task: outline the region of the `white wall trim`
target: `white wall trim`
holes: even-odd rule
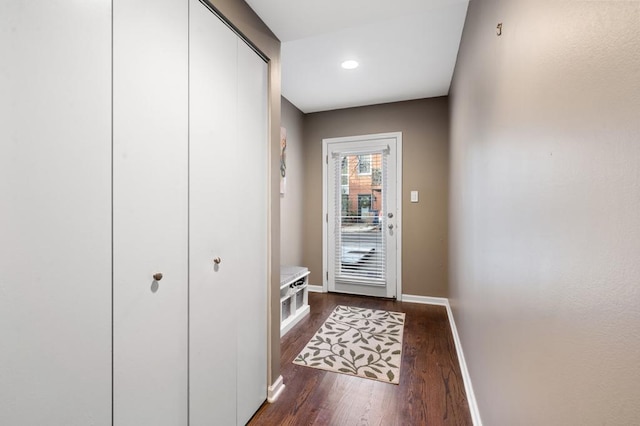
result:
[[[328,256],[327,252],[328,248],[328,225],[327,221],[328,205],[327,189],[328,185],[328,143],[326,139],[323,139],[322,146],[322,250],[322,254],[323,270],[321,274],[323,283],[323,292],[328,292],[328,281],[327,276],[328,272]]]
[[[320,293],[325,293],[324,287],[321,285],[308,285],[307,288],[309,292]]]
[[[402,247],[403,221],[403,153],[402,132],[396,132],[391,134],[396,136],[396,208],[397,212],[396,223],[397,228],[396,245],[396,287],[395,296],[398,301],[402,301],[403,296],[402,289]]]
[[[476,399],[461,343],[454,317],[450,305],[449,300],[446,298],[409,295],[403,295],[402,300],[404,302],[426,304],[444,306],[446,309],[460,366],[472,420],[474,426],[482,426],[482,423]]]
[[[446,299],[446,307],[449,320],[458,357],[462,374],[472,419],[474,426],[482,426],[482,423],[475,395],[472,384],[464,354],[452,311],[448,299]]]
[[[448,299],[439,297],[431,297],[414,295],[402,294],[402,301],[412,303],[425,304],[443,306],[448,306]]]
[[[283,377],[280,375],[272,385],[268,387],[267,402],[271,403],[275,402],[282,392],[284,390],[285,386],[283,382]]]

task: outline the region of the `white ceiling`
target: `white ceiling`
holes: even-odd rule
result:
[[[468,0],[261,0],[245,0],[282,42],[282,94],[302,111],[306,113],[358,106],[446,95],[449,90],[468,4]],[[356,59],[361,64],[356,70],[343,70],[340,65],[346,59]]]

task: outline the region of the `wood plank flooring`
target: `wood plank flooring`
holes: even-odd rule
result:
[[[248,424],[252,425],[472,425],[471,419],[458,360],[445,307],[398,302],[389,300],[347,295],[310,293],[309,298],[311,313],[281,339],[281,372],[286,387],[276,402],[264,404]],[[293,360],[337,305],[345,305],[402,312],[406,314],[400,384],[395,385],[292,364]]]

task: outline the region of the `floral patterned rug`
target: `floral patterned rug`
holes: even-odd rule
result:
[[[377,380],[398,385],[399,379],[405,314],[403,313],[344,306],[337,306],[326,321],[293,362],[300,365]]]

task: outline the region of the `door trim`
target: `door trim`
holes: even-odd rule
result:
[[[402,132],[392,132],[388,133],[383,133],[323,139],[322,144],[322,237],[322,253],[323,259],[322,284],[322,292],[328,292],[328,281],[327,276],[329,268],[328,261],[328,241],[327,237],[328,227],[327,219],[328,215],[328,201],[327,197],[328,179],[328,144],[342,142],[354,142],[370,140],[395,138],[397,151],[396,156],[396,196],[397,214],[396,227],[398,231],[396,239],[396,300],[401,301],[402,297],[402,235],[403,231],[402,224],[402,157]]]

